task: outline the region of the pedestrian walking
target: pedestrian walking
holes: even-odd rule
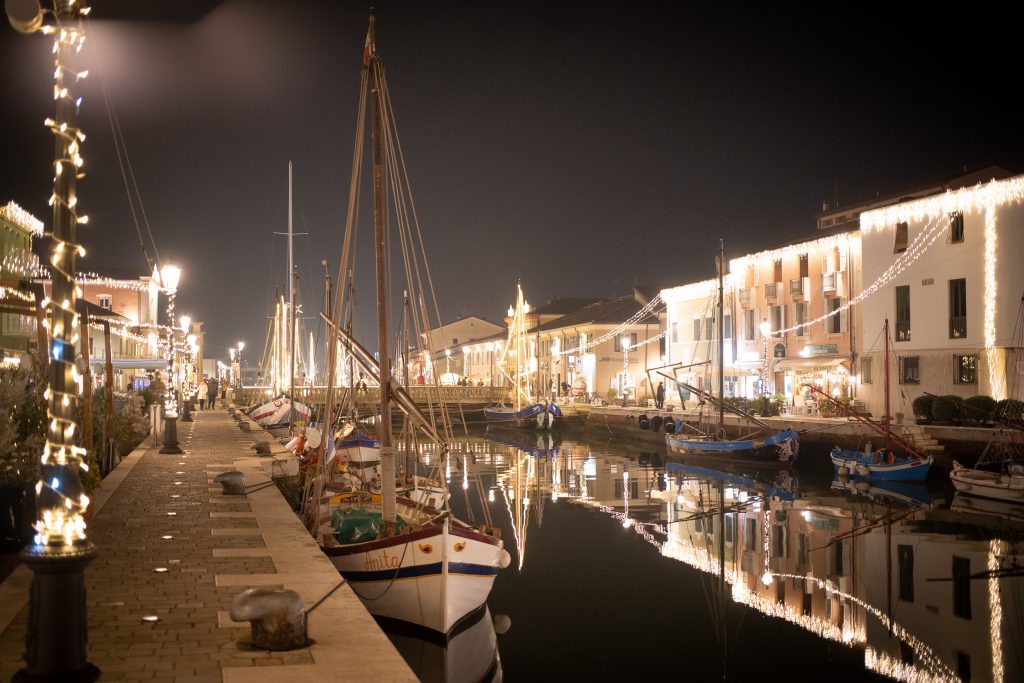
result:
[[[199,383],[197,395],[199,406],[199,410],[201,411],[205,409],[205,405],[208,393],[208,388],[205,377],[204,381]]]
[[[665,387],[663,382],[659,382],[656,389],[656,406],[658,409],[662,409],[664,405],[665,393]]]
[[[216,408],[216,402],[218,391],[218,382],[216,378],[212,377],[207,380],[208,394],[208,402],[210,410]],[[224,398],[223,393],[221,398]]]

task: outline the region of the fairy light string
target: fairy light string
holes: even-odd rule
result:
[[[58,152],[54,164],[54,189],[49,202],[54,210],[53,246],[50,261],[52,269],[52,295],[39,302],[45,313],[43,324],[49,335],[49,385],[44,394],[47,404],[47,436],[41,459],[40,477],[35,486],[37,511],[35,545],[56,550],[86,542],[84,511],[90,502],[82,487],[79,470],[88,470],[86,449],[74,445],[75,432],[74,411],[82,391],[82,378],[75,365],[76,345],[80,335],[80,318],[76,311],[76,300],[82,294],[74,279],[76,259],[86,253],[75,237],[76,226],[88,224],[88,216],[78,212],[76,181],[84,177],[81,147],[86,135],[74,124],[82,99],[74,93],[78,82],[89,74],[72,67],[86,39],[79,22],[89,8],[71,5],[68,12],[52,13],[54,23],[40,28],[43,35],[53,35],[55,119],[45,119],[44,124],[56,138]]]

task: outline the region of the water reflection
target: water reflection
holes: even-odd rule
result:
[[[820,638],[862,651],[865,669],[899,680],[1024,680],[1022,664],[1022,513],[1016,506],[955,498],[950,506],[934,499],[923,485],[873,482],[869,485],[839,479],[805,492],[794,474],[787,472],[749,473],[723,472],[665,461],[663,454],[599,450],[580,442],[511,445],[506,439],[479,444],[469,439],[462,447],[479,450],[480,477],[493,467],[493,488],[500,492],[514,532],[520,571],[525,565],[527,535],[531,522],[540,525],[546,504],[566,502],[600,511],[651,544],[663,557],[686,564],[710,577],[705,586],[725,601],[794,624]],[[723,606],[721,625],[727,622]]]
[[[509,620],[505,615],[492,616],[489,609],[485,606],[455,630],[445,643],[420,630],[404,629],[398,625],[390,625],[385,629],[393,644],[420,680],[425,683],[455,683],[500,682],[503,678],[500,656],[497,645],[497,635],[508,630]]]

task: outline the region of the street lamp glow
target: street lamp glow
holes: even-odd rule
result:
[[[630,344],[630,337],[624,335],[621,339],[621,343],[624,350],[629,348]]]
[[[163,288],[173,292],[177,289],[182,271],[179,267],[168,264],[163,266],[160,276],[161,284]]]
[[[445,349],[445,352],[446,356],[450,357],[452,354],[452,353],[451,349]]]
[[[762,336],[768,336],[771,331],[771,325],[765,318],[760,324],[759,328]]]
[[[238,344],[238,351],[240,352],[244,350],[245,345],[244,341],[239,341]]]
[[[191,317],[187,315],[184,315],[179,318],[181,329],[186,332],[189,331],[191,323]]]

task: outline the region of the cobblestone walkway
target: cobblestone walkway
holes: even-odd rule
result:
[[[102,681],[127,680],[202,683],[226,680],[325,680],[314,664],[314,647],[276,654],[248,647],[249,625],[232,623],[226,614],[232,598],[247,587],[286,587],[299,590],[308,606],[340,579],[295,518],[274,486],[246,496],[223,496],[209,479],[221,471],[241,467],[249,487],[269,480],[249,446],[256,439],[269,437],[264,433],[243,433],[223,410],[195,412],[195,422],[178,424],[184,455],[163,455],[153,446],[144,453],[88,526],[99,555],[86,571],[89,632],[88,659],[102,670]],[[389,680],[406,680],[411,674],[350,592],[338,591],[339,604],[333,598],[325,603],[324,617],[344,609],[346,620],[357,626],[364,641],[383,639],[384,661],[367,671]],[[0,680],[6,680],[21,667],[28,606],[24,606],[0,637]],[[267,545],[273,535],[291,546],[275,549]],[[296,567],[317,569],[315,577],[300,576]],[[254,667],[288,667],[275,674]],[[310,633],[315,639],[326,640],[315,632],[311,614]],[[351,674],[333,677],[359,680]]]

